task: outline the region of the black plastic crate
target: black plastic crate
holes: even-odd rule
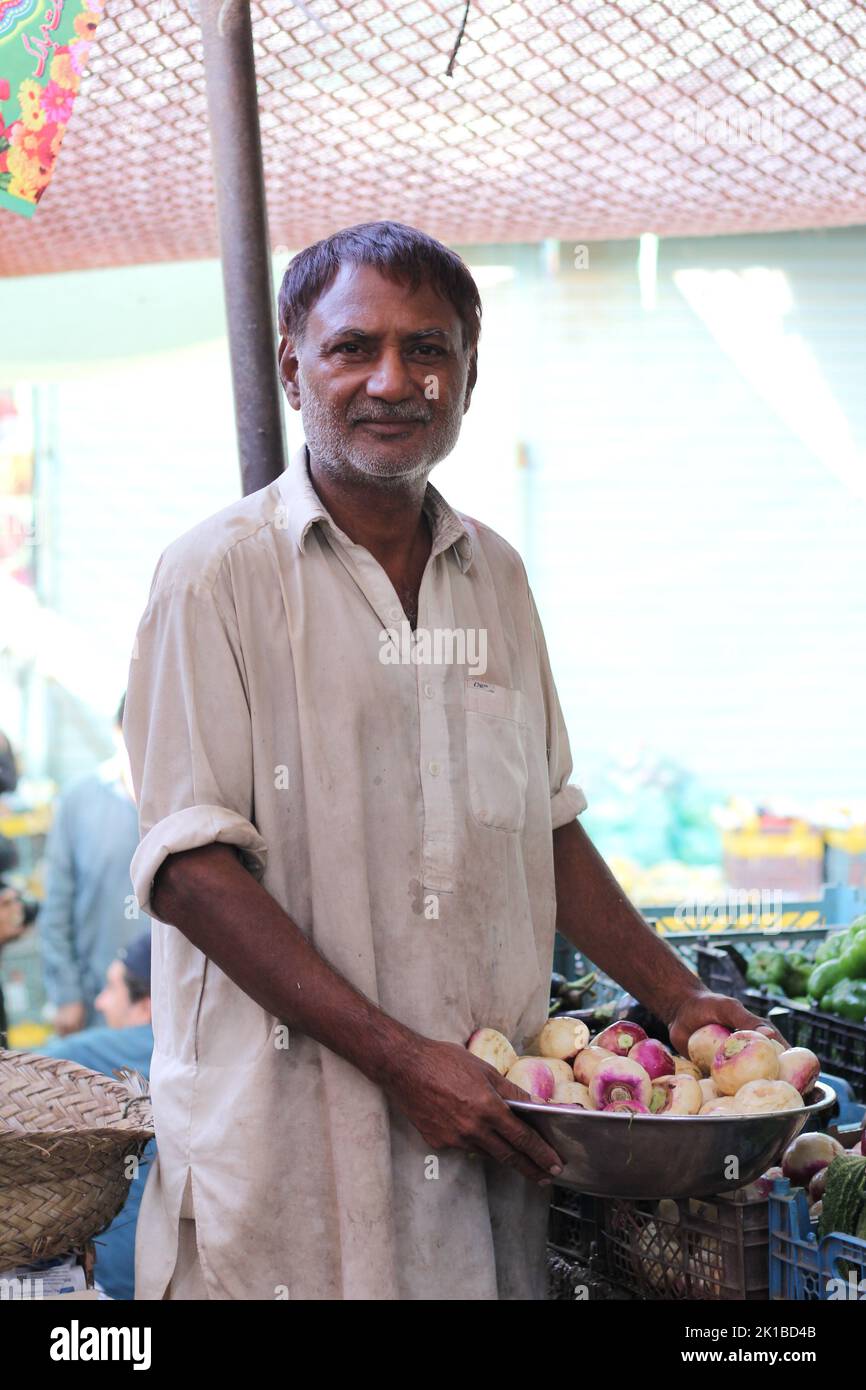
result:
[[[576,1265],[603,1279],[620,1294],[643,1300],[760,1300],[768,1298],[768,1208],[766,1199],[744,1202],[732,1196],[708,1200],[688,1199],[642,1202],[613,1198],[596,1198],[561,1188],[554,1188],[548,1243],[552,1287],[563,1290],[550,1295],[559,1298],[575,1297],[568,1277]]]
[[[767,1300],[769,1284],[768,1261],[768,1200],[744,1202],[718,1197],[710,1200],[669,1199],[658,1202],[637,1202],[620,1199],[605,1199],[600,1247],[600,1264],[609,1280],[630,1290],[635,1296],[651,1300],[690,1301]]]
[[[866,1104],[866,1024],[847,1021],[815,1009],[765,997],[759,991],[747,991],[744,1003],[755,1011],[765,1012],[791,1045],[808,1048],[819,1057],[823,1071],[842,1078],[849,1083],[858,1102]]]
[[[697,972],[701,980],[711,991],[730,996],[744,1003],[747,994],[752,988],[746,980],[747,960],[739,949],[733,946],[722,947],[699,944],[696,948],[696,962]]]

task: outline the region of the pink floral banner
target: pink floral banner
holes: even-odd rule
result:
[[[104,0],[0,0],[0,207],[30,218],[51,178],[89,54],[90,45],[103,12]]]

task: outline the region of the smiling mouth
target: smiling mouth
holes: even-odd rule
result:
[[[382,437],[395,437],[410,432],[424,422],[418,419],[410,419],[408,420],[389,421],[369,420],[360,420],[355,423],[372,431]]]

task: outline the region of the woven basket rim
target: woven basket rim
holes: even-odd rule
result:
[[[94,1117],[97,1123],[84,1126],[60,1121],[56,1128],[6,1128],[0,1116],[0,1146],[7,1150],[15,1141],[28,1143],[80,1139],[122,1140],[126,1142],[137,1137],[148,1139],[154,1136],[153,1124],[143,1123],[137,1111],[143,1102],[151,1106],[150,1090],[138,1094],[118,1079],[68,1060],[25,1051],[0,1050],[0,1077],[16,1071],[25,1076],[31,1072],[35,1078],[48,1075],[61,1084],[67,1083],[70,1097],[81,1094],[82,1090],[90,1090],[94,1098],[108,1103],[103,1106],[104,1113]],[[111,1100],[116,1104],[116,1112],[110,1109]]]

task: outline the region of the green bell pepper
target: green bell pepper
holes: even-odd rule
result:
[[[820,999],[820,1011],[834,1014],[841,1018],[858,1023],[866,1021],[866,980],[851,980],[847,979],[839,982]]]
[[[785,956],[781,951],[771,948],[761,948],[752,955],[747,966],[746,977],[749,984],[758,987],[764,986],[776,992],[782,992],[786,963]]]
[[[784,960],[783,987],[785,993],[790,999],[807,994],[809,981],[815,963],[802,951],[791,951],[785,955]]]
[[[816,966],[809,978],[809,994],[820,1000],[837,984],[843,980],[854,980],[866,977],[866,929],[858,928],[854,935],[846,934],[848,938],[846,946],[841,955]]]
[[[814,959],[816,965],[822,964],[828,960],[838,958],[844,949],[847,932],[836,932],[824,939],[817,948]]]

